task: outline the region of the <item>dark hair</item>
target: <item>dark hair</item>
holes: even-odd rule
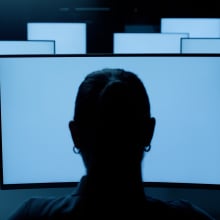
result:
[[[146,128],[146,122],[150,117],[150,106],[148,96],[142,81],[134,73],[120,69],[113,69],[108,68],[93,72],[86,76],[84,80],[79,87],[76,99],[74,120],[80,134],[81,141],[85,142],[90,141],[89,145],[93,145],[101,152],[100,147],[96,147],[98,146],[106,145],[113,146],[119,145],[121,150],[123,151],[123,147],[143,146],[143,136],[145,136]],[[119,153],[119,148],[117,148],[117,152]],[[141,148],[140,151],[142,153]]]
[[[146,144],[145,140],[148,121],[150,118],[150,106],[148,96],[142,81],[134,73],[120,69],[112,69],[108,68],[93,72],[87,75],[79,87],[75,103],[75,112],[74,119],[78,132],[78,139],[81,143],[80,151],[83,152],[93,151],[97,161],[100,160],[111,161],[114,154],[114,163],[116,164],[117,158],[119,162],[122,156],[130,160],[140,161],[143,155],[144,148]],[[87,154],[83,154],[85,162],[89,160],[85,158]],[[106,154],[108,148],[112,150],[108,152],[108,157]],[[113,153],[117,150],[117,154]]]
[[[122,116],[128,112],[132,110],[138,111],[139,117],[150,117],[150,107],[148,95],[142,82],[134,73],[120,69],[113,69],[107,68],[105,69],[99,70],[91,73],[86,76],[84,80],[79,87],[75,103],[75,109],[74,120],[80,124],[88,123],[93,120],[97,117],[97,113],[100,114],[100,110],[105,111],[108,113],[107,117],[116,116]],[[126,112],[122,112],[123,108],[126,108]],[[129,106],[133,108],[128,109]],[[120,115],[121,112],[123,115]]]

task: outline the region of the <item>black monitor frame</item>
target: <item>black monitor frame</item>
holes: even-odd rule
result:
[[[190,53],[192,54],[76,54],[42,55],[0,55],[0,59],[9,57],[9,58],[36,57],[94,57],[98,56],[103,57],[107,56],[107,57],[111,56],[118,57],[122,56],[125,57],[129,56],[158,57],[174,57],[172,56],[179,57],[208,57],[206,56],[215,57],[220,57],[220,54],[194,54]],[[73,187],[77,186],[78,182],[61,182],[63,183],[57,182],[48,183],[14,184],[4,184],[3,181],[3,171],[2,148],[2,129],[1,110],[0,112],[0,124],[1,128],[0,139],[1,137],[0,144],[0,156],[1,160],[0,163],[0,172],[1,184],[0,182],[1,189],[5,190],[12,189],[22,189],[43,188],[58,188]],[[152,187],[175,188],[194,188],[199,189],[220,189],[220,184],[204,184],[184,183],[162,182],[143,182],[144,186],[147,187]],[[1,101],[0,103],[0,109],[1,107]]]

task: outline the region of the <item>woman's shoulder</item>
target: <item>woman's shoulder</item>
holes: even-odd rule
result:
[[[202,209],[198,206],[186,200],[181,199],[177,200],[172,200],[166,201],[154,198],[147,196],[147,205],[150,210],[152,216],[153,214],[166,217],[168,219],[184,219],[191,220],[189,219],[206,220],[213,220],[215,219],[206,212],[206,211]]]
[[[71,195],[65,195],[67,196],[55,197],[32,197],[24,201],[21,206],[20,205],[10,217],[9,220],[30,219],[34,218],[33,219],[38,219],[39,217],[39,219],[44,216],[52,216],[56,213],[61,212],[68,212],[68,210],[71,210],[73,206],[74,206],[77,199],[77,196]]]

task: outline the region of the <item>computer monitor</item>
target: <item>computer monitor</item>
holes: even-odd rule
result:
[[[27,39],[30,40],[55,40],[55,53],[58,54],[85,54],[86,52],[86,23],[76,23],[48,22],[31,22],[27,23]]]
[[[181,38],[187,38],[189,34],[185,33],[171,33],[166,34],[158,33],[114,33],[113,46],[113,53],[117,54],[122,53],[120,54],[139,53],[180,53],[180,48]]]
[[[69,121],[73,119],[74,109],[74,102],[79,85],[87,74],[93,71],[108,67],[113,68],[122,68],[136,73],[144,83],[150,98],[152,116],[156,118],[156,126],[150,152],[145,153],[142,166],[143,180],[146,185],[157,186],[173,186],[220,187],[220,138],[220,101],[219,97],[220,91],[220,54],[206,55],[173,54],[167,55],[151,54],[138,55],[78,55],[60,56],[56,55],[50,56],[0,56],[1,111],[2,188],[35,187],[47,187],[72,185],[76,184],[85,173],[85,169],[80,154],[73,154],[73,144],[68,126]]]
[[[55,54],[55,42],[52,40],[30,40],[26,41],[12,40],[1,40],[0,43],[0,55],[18,55],[38,54]]]
[[[220,36],[220,18],[161,18],[161,33],[170,33],[177,32],[181,33],[181,32],[185,33],[189,33],[189,37],[192,38],[219,38]]]
[[[182,38],[181,41],[181,53],[218,53],[216,54],[220,53],[220,38]]]

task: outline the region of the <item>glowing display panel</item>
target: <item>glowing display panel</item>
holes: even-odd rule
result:
[[[20,55],[24,54],[28,55],[29,54],[54,54],[55,52],[55,42],[53,41],[0,41],[0,55],[16,55],[20,54]]]
[[[219,157],[220,153],[220,101],[219,97],[220,91],[220,56],[191,56],[182,54],[167,56],[139,56],[72,56],[66,57],[62,56],[40,57],[0,57],[1,109],[3,182],[5,185],[38,183],[59,183],[78,182],[85,173],[84,167],[80,154],[73,154],[73,145],[68,126],[69,121],[73,118],[74,101],[79,85],[88,72],[108,67],[113,68],[122,68],[136,73],[144,83],[150,98],[152,116],[156,117],[156,127],[151,146],[151,151],[145,154],[143,162],[143,178],[144,182],[171,183],[209,184],[220,184],[220,161]]]
[[[161,33],[171,33],[175,32],[184,33],[189,33],[189,37],[192,38],[202,37],[203,38],[219,38],[220,36],[220,18],[192,18],[161,18]]]
[[[216,54],[220,53],[220,38],[195,38],[185,39],[185,38],[181,40],[181,53],[218,53]]]
[[[188,34],[171,34],[151,33],[115,33],[114,36],[114,43],[113,52],[116,54],[120,53],[124,54],[135,53],[180,53],[180,48],[181,38],[185,37],[186,39],[188,36]]]
[[[28,23],[27,26],[27,36],[28,40],[55,40],[55,53],[58,54],[85,54],[86,52],[86,24],[84,23],[47,23],[41,22],[43,23]]]

